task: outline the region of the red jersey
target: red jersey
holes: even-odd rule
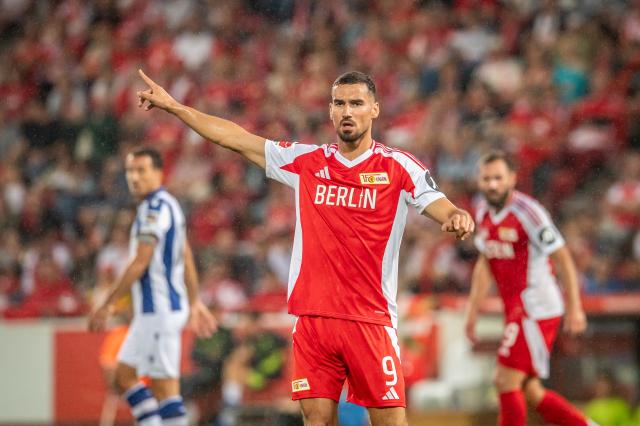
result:
[[[336,144],[322,146],[267,140],[265,145],[266,175],[295,189],[296,209],[296,225],[288,288],[288,308],[290,313],[297,316],[312,315],[366,322],[397,327],[397,307],[396,303],[398,256],[409,204],[421,213],[429,203],[445,196],[437,188],[427,169],[410,154],[373,142],[371,147],[357,158],[350,160],[341,155]]]
[[[475,241],[477,248],[487,259],[505,308],[506,320],[511,321],[523,317],[538,320],[556,317],[564,313],[563,300],[550,264],[549,255],[565,245],[562,235],[553,224],[547,211],[534,199],[515,190],[506,205],[498,213],[484,201],[478,206],[476,217],[477,230]]]

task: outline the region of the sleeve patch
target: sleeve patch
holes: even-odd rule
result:
[[[428,170],[426,170],[425,175],[425,179],[427,183],[432,189],[437,191],[439,190],[438,186]]]
[[[556,240],[556,236],[552,229],[549,227],[545,227],[540,231],[539,235],[539,239],[542,244],[549,245],[553,244]]]

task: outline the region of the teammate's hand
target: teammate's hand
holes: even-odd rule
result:
[[[586,316],[582,308],[577,308],[575,309],[569,309],[565,315],[564,324],[564,331],[573,336],[580,334],[586,330],[587,324]]]
[[[168,111],[177,104],[177,101],[169,95],[167,91],[146,75],[143,71],[139,69],[138,72],[141,77],[149,87],[149,89],[144,91],[138,91],[137,95],[139,99],[138,107],[143,107],[147,111],[155,107]]]
[[[217,323],[215,318],[204,304],[199,300],[191,304],[188,324],[189,328],[195,333],[197,337],[202,338],[210,337],[217,329]]]
[[[467,316],[465,320],[465,333],[470,342],[474,345],[477,343],[476,328],[476,319],[474,316],[468,315]]]
[[[90,331],[97,332],[103,331],[106,329],[106,325],[111,313],[109,306],[104,305],[91,312],[89,318],[89,324],[88,326]]]
[[[475,224],[471,216],[467,211],[458,208],[458,211],[451,216],[447,221],[442,224],[441,231],[455,233],[458,240],[464,240],[470,236],[474,232]]]

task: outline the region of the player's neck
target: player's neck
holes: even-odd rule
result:
[[[507,205],[509,205],[512,199],[513,195],[513,190],[509,192],[509,193],[505,198],[500,204],[490,204],[496,214],[501,212]]]
[[[349,160],[352,160],[358,157],[368,150],[372,146],[373,142],[372,137],[368,134],[362,136],[362,138],[352,142],[346,142],[338,138],[338,150],[342,156]]]

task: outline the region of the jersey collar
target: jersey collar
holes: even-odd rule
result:
[[[165,190],[164,186],[160,186],[159,188],[151,192],[145,196],[145,200],[151,200],[154,196],[160,192]]]
[[[345,157],[337,150],[335,152],[335,158],[343,165],[348,168],[352,168],[366,160],[373,154],[373,150],[376,144],[376,143],[373,139],[370,147],[364,152],[357,157],[352,160],[350,160]]]

